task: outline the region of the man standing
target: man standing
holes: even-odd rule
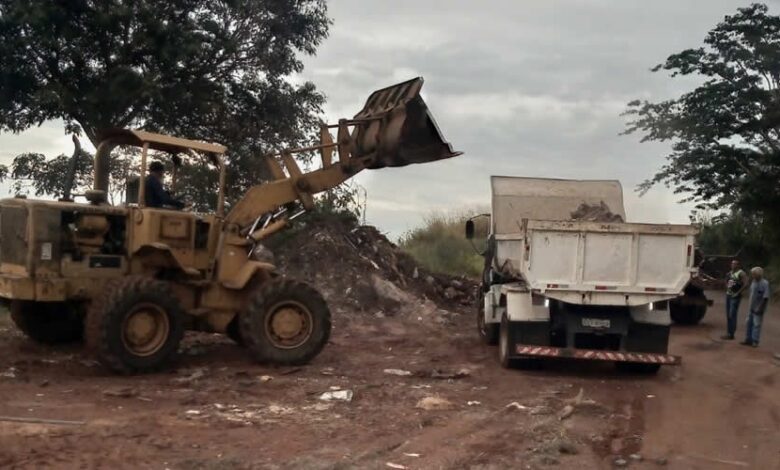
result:
[[[751,271],[752,282],[750,286],[749,309],[746,330],[746,339],[742,344],[757,347],[759,343],[760,334],[763,317],[767,307],[769,299],[769,285],[767,280],[763,278],[763,269],[760,267],[753,267]]]
[[[736,330],[739,306],[741,301],[742,294],[748,286],[748,281],[746,273],[741,269],[739,260],[734,259],[731,263],[731,271],[727,274],[726,304],[727,334],[721,337],[725,340],[733,340]]]
[[[163,184],[164,172],[164,166],[161,162],[155,161],[149,165],[149,174],[145,181],[145,206],[153,208],[159,208],[168,207],[177,209],[181,209],[185,207],[184,203],[170,196],[168,192],[164,190]]]

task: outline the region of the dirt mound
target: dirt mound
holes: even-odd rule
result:
[[[606,222],[615,222],[622,223],[624,221],[621,215],[612,213],[608,205],[602,201],[598,204],[592,204],[582,203],[575,211],[570,214],[572,220]]]
[[[291,230],[280,235],[269,243],[268,247],[274,254],[275,262],[283,274],[313,283],[323,294],[332,306],[365,312],[392,312],[402,305],[428,299],[443,309],[472,304],[477,284],[475,280],[430,272],[419,266],[411,256],[400,249],[373,226],[361,226],[351,218],[316,215],[310,217]]]

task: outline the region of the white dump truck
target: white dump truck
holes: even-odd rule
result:
[[[505,367],[538,365],[542,358],[566,358],[615,362],[620,369],[654,374],[663,365],[679,364],[679,357],[668,354],[668,341],[671,323],[669,301],[681,297],[694,272],[694,240],[698,230],[694,225],[625,223],[622,189],[618,181],[580,181],[494,176],[491,180],[492,197],[485,256],[485,267],[478,309],[477,321],[480,334],[488,344],[499,344],[500,363]],[[577,212],[584,207],[608,208],[607,216],[578,221]],[[477,216],[466,223],[466,236],[472,240],[479,221]]]

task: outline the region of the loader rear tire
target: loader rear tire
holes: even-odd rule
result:
[[[58,344],[80,341],[83,336],[83,318],[78,309],[78,305],[64,302],[42,302],[14,300],[10,305],[10,317],[19,330],[31,339],[42,344]]]
[[[88,348],[103,365],[117,372],[126,374],[150,372],[158,369],[173,359],[177,353],[178,347],[184,333],[183,319],[178,300],[172,293],[168,283],[150,278],[137,276],[132,276],[110,283],[101,296],[93,301],[87,314],[85,336]]]
[[[239,314],[239,326],[245,345],[257,362],[281,365],[301,365],[307,363],[322,351],[329,338],[331,329],[331,321],[330,312],[324,298],[311,286],[302,282],[283,279],[274,279],[262,285],[250,295],[248,307]]]
[[[499,334],[500,324],[496,323],[489,323],[485,322],[484,303],[485,292],[480,291],[476,307],[476,317],[478,333],[483,342],[488,345],[496,345],[499,341]]]

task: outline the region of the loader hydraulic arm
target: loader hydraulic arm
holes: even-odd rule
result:
[[[373,92],[362,109],[353,119],[343,119],[334,125],[322,125],[319,145],[303,148],[286,150],[266,157],[267,164],[275,180],[251,187],[245,195],[232,209],[226,218],[226,227],[235,227],[257,242],[284,227],[288,218],[279,208],[297,200],[308,210],[314,207],[314,195],[338,186],[364,169],[375,169],[430,162],[459,155],[443,138],[433,118],[419,93],[423,83],[421,77]],[[297,153],[319,151],[322,167],[307,173],[302,172],[294,157]],[[279,214],[273,222],[259,225],[257,221],[268,214]],[[337,129],[337,138],[335,142],[330,133],[333,128]]]

